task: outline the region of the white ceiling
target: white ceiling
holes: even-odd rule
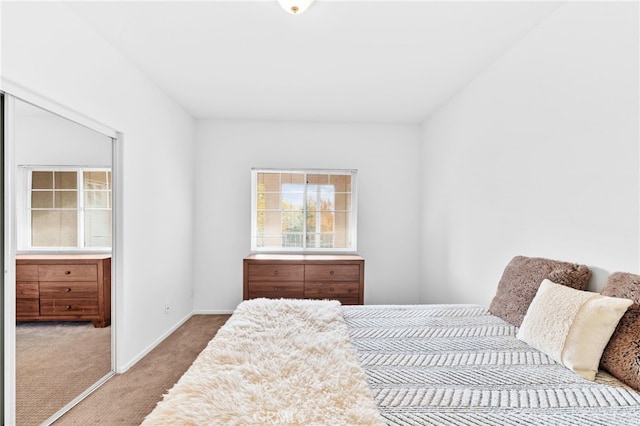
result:
[[[554,2],[425,0],[419,1],[343,1],[317,0],[303,15],[291,15],[282,10],[275,0],[231,1],[210,1],[71,2],[69,6],[165,92],[196,118],[415,123],[422,121],[510,47],[562,4]]]

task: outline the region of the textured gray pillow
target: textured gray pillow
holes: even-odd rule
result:
[[[578,290],[586,290],[591,276],[591,271],[587,266],[543,258],[534,258],[522,256],[516,256],[509,262],[504,271],[495,295],[488,310],[493,314],[516,326],[520,326],[530,304],[543,280],[548,279],[555,283],[565,285]]]
[[[634,304],[630,307],[620,321],[605,350],[600,361],[600,365],[614,376],[635,389],[640,391],[640,275],[617,272],[610,275],[602,291],[601,295],[627,298],[633,300]]]

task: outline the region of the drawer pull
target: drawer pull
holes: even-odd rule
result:
[[[274,287],[274,292],[278,292],[279,290],[279,288],[278,287]]]
[[[65,271],[65,275],[70,275],[71,273],[71,271],[67,271],[69,270]]]
[[[65,292],[71,292],[71,288],[65,288]]]
[[[334,270],[330,271],[330,275],[334,275],[334,271],[332,271]]]
[[[274,271],[274,275],[278,275],[280,273],[277,271],[278,270]]]
[[[71,310],[71,305],[66,305],[65,308],[67,310]]]
[[[329,289],[330,292],[333,292],[334,290],[333,286],[332,288],[331,286]]]

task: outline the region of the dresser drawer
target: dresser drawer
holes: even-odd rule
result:
[[[16,282],[16,297],[24,299],[35,299],[39,298],[39,287],[37,282]]]
[[[24,265],[16,264],[16,281],[33,281],[38,282],[38,265]]]
[[[324,299],[353,298],[357,300],[359,293],[358,283],[351,282],[349,283],[319,283],[315,282],[309,283],[309,282],[305,284],[305,298]]]
[[[98,304],[96,299],[46,299],[42,298],[40,304],[40,311],[41,315],[96,315],[99,313]]]
[[[291,265],[283,264],[285,265],[271,264],[253,264],[248,266],[248,281],[304,281],[305,269],[304,265]]]
[[[94,282],[40,282],[40,297],[50,299],[73,299],[77,298],[94,299],[97,303],[98,291],[98,287],[97,282],[93,281]]]
[[[251,282],[249,286],[249,298],[257,298],[261,297],[270,298],[304,298],[304,283],[300,281],[301,282]]]
[[[65,264],[60,264],[58,265],[39,265],[38,269],[39,281],[97,281],[97,265]]]
[[[359,281],[360,275],[360,267],[357,265],[338,265],[335,264],[331,265],[306,265],[305,270],[305,282],[314,281]]]
[[[16,298],[16,317],[27,316],[35,316],[39,315],[39,299],[35,298],[36,299],[30,298]]]

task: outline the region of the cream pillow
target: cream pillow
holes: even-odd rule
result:
[[[548,355],[558,362],[588,380],[594,380],[602,353],[622,316],[633,302],[628,299],[603,296],[597,293],[576,290],[567,286],[556,284],[546,278],[541,284],[527,312],[517,333],[517,338]]]

